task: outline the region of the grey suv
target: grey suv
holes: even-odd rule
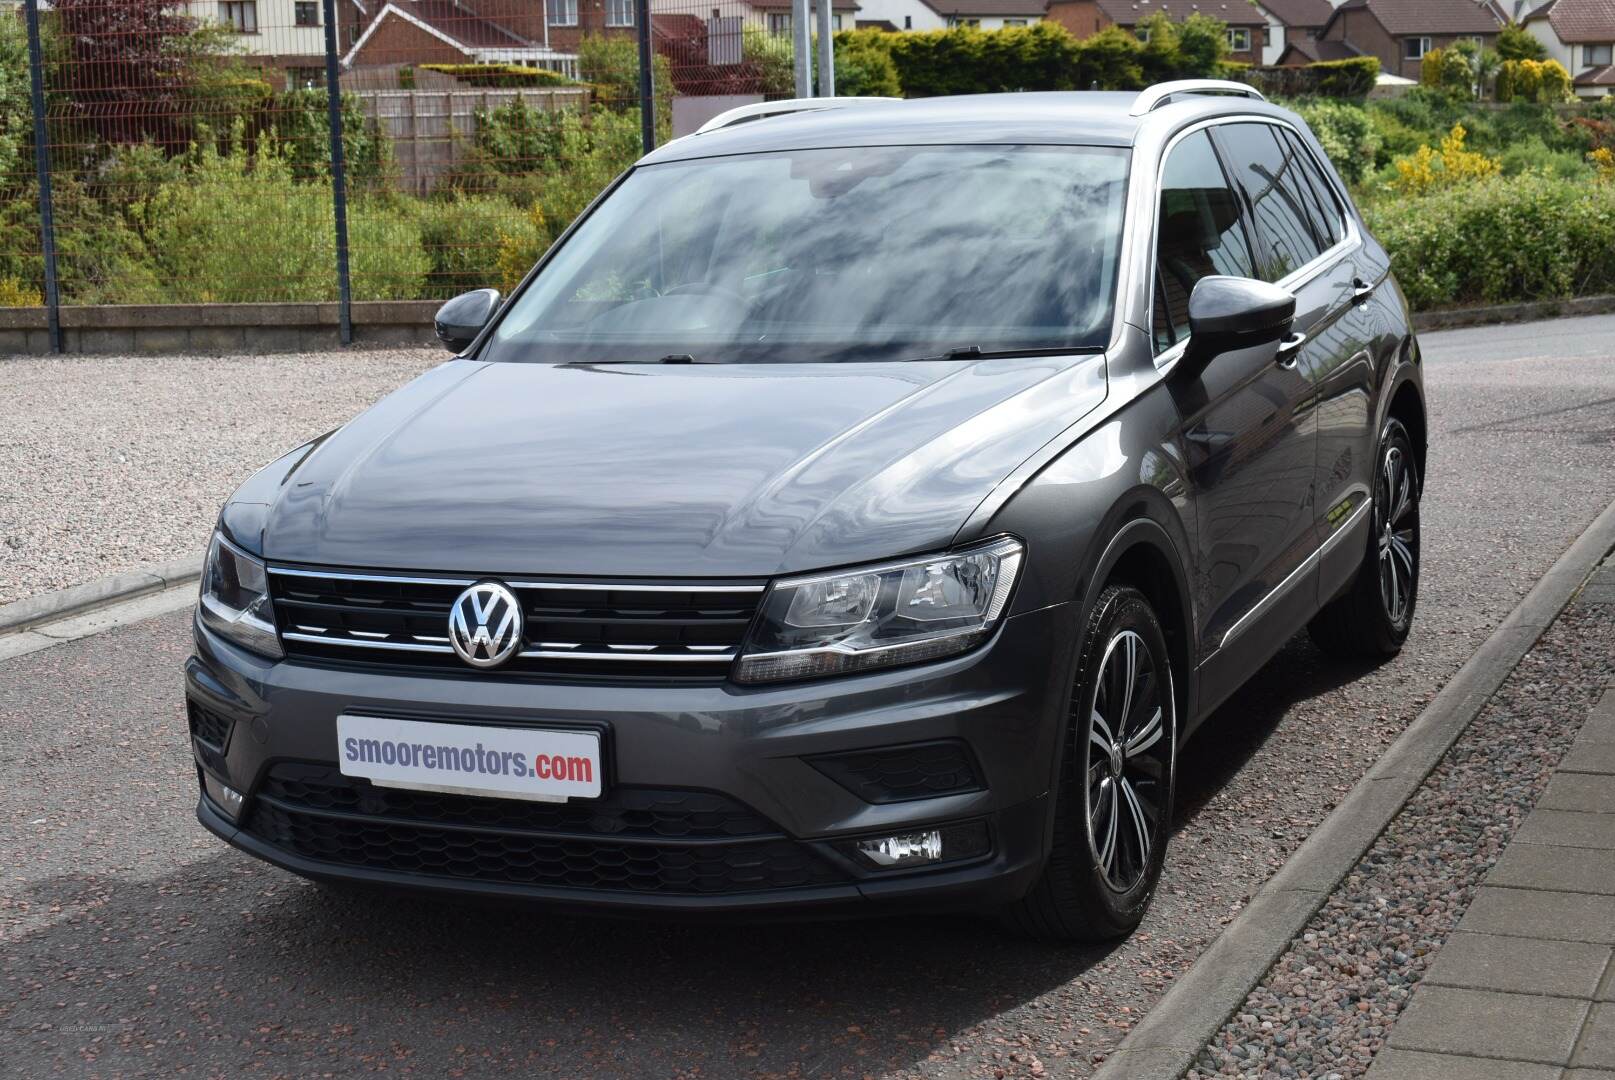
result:
[[[1048,939],[1114,938],[1136,927],[1157,883],[1170,828],[1176,758],[1192,730],[1304,625],[1327,651],[1387,657],[1405,642],[1417,595],[1425,420],[1418,347],[1388,263],[1305,124],[1238,85],[1188,83],[1132,94],[1035,94],[840,105],[732,124],[667,144],[624,174],[567,232],[506,301],[487,290],[445,304],[437,331],[459,355],[251,477],[223,508],[208,557],[186,687],[203,825],[243,850],[313,879],[548,902],[596,912],[869,912],[915,906],[992,909]]]

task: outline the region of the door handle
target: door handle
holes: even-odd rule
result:
[[[1277,354],[1277,362],[1282,365],[1288,366],[1294,363],[1299,356],[1301,348],[1308,339],[1305,333],[1296,332],[1291,334],[1279,344]]]
[[[1375,290],[1375,286],[1357,277],[1353,282],[1353,291],[1352,296],[1354,304],[1365,304]]]

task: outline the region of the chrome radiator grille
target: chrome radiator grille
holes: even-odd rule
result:
[[[723,678],[735,657],[766,587],[765,583],[532,580],[503,580],[519,599],[525,624],[520,652],[496,672],[583,677]],[[449,608],[462,590],[480,579],[270,566],[269,573],[276,618],[288,656],[362,664],[369,663],[468,671],[448,643]]]

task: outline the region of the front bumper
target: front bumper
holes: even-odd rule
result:
[[[217,719],[208,739],[192,738],[198,767],[247,796],[236,822],[203,794],[196,811],[202,824],[238,848],[304,876],[437,892],[524,899],[600,912],[695,912],[865,910],[881,906],[965,908],[997,905],[1022,896],[1044,865],[1049,839],[1049,794],[1064,715],[1075,621],[1070,606],[1060,605],[1008,618],[988,644],[962,657],[893,671],[767,687],[538,682],[468,672],[452,676],[271,661],[246,653],[196,625],[196,653],[186,664],[186,696]],[[285,804],[264,793],[271,777],[299,767],[336,766],[336,718],[344,712],[513,726],[590,726],[604,733],[607,789],[712,792],[767,821],[774,847],[748,836],[749,852],[791,846],[812,872],[790,876],[785,887],[682,886],[644,875],[617,883],[596,872],[579,878],[522,871],[507,879],[484,857],[473,870],[439,859],[347,857],[354,845],[330,842],[316,848],[289,841],[286,827],[269,825]],[[804,760],[814,755],[956,739],[968,745],[979,780],[972,790],[896,802],[869,802]],[[849,854],[847,839],[957,823],[983,823],[991,844],[987,854],[925,868],[876,870]],[[523,833],[556,858],[674,863],[715,858],[720,839],[634,838],[611,834],[620,824],[600,822],[601,835]],[[372,846],[396,841],[398,821],[329,811],[318,819],[323,836],[358,829]],[[474,826],[437,824],[425,842],[465,846],[473,860],[499,846]]]

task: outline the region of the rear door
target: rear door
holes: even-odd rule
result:
[[[1311,556],[1317,544],[1310,495],[1317,454],[1314,383],[1292,357],[1281,363],[1276,343],[1222,354],[1197,372],[1177,374],[1168,382],[1183,420],[1183,436],[1199,526],[1196,591],[1201,613],[1202,698],[1208,706],[1221,699],[1271,654],[1271,648],[1223,650],[1224,642],[1273,620],[1261,618],[1281,588]],[[1253,245],[1261,236],[1251,219],[1251,204],[1230,184],[1207,128],[1190,132],[1169,150],[1162,172],[1151,326],[1160,363],[1169,362],[1188,338],[1188,300],[1195,284],[1208,274],[1259,277],[1261,262]],[[1306,590],[1305,607],[1313,602],[1313,590]]]

